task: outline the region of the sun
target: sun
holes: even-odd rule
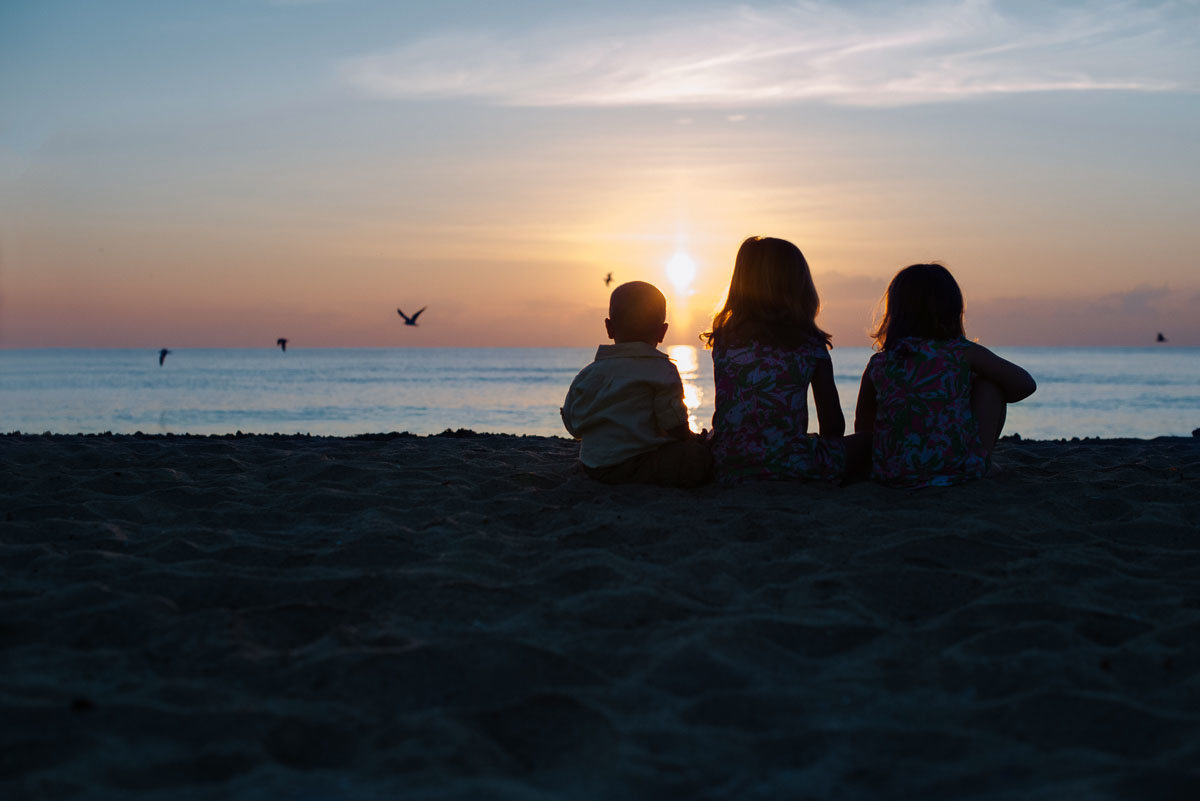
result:
[[[696,265],[689,255],[682,251],[677,251],[669,260],[666,265],[667,277],[674,286],[677,292],[683,295],[690,294],[691,286],[696,274]]]

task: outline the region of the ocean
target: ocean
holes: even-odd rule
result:
[[[593,356],[595,348],[531,348],[313,349],[293,348],[285,353],[277,349],[180,349],[172,352],[160,368],[155,350],[52,349],[0,350],[0,431],[34,433],[304,433],[341,436],[394,431],[428,434],[461,427],[483,432],[566,436],[557,413],[571,379]],[[1028,369],[1039,383],[1037,394],[1010,408],[1005,433],[1031,438],[1187,436],[1200,425],[1200,348],[1165,347],[1151,348],[995,348],[996,352]],[[680,369],[694,429],[711,426],[713,388],[711,357],[704,350],[688,345],[667,348]],[[850,431],[861,372],[871,352],[868,348],[838,348],[833,351],[835,378]]]

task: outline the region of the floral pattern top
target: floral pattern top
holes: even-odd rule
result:
[[[888,349],[872,356],[865,370],[876,392],[876,411],[872,440],[872,478],[886,484],[903,487],[949,486],[983,476],[987,469],[988,460],[979,438],[977,425],[971,406],[972,374],[967,354],[971,343],[964,338],[949,340],[903,338]]]
[[[718,477],[726,482],[754,478],[781,479],[837,479],[845,473],[845,451],[840,439],[824,439],[807,433],[808,421],[807,393],[814,369],[819,361],[830,361],[829,352],[823,344],[814,343],[784,348],[752,342],[746,346],[724,347],[718,343],[713,351],[716,396],[713,420],[713,454]]]

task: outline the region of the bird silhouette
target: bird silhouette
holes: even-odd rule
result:
[[[410,317],[398,308],[397,312],[404,320],[405,325],[412,326],[417,326],[417,319],[427,307],[423,307]]]
[[[286,352],[286,350],[288,339],[286,338],[278,338],[276,344],[280,347],[282,352]]]
[[[160,368],[164,362],[167,355],[171,353],[170,349],[162,348],[159,352],[159,362]]]
[[[606,287],[612,283],[613,279],[613,274],[610,272],[608,272],[604,280],[604,283]]]
[[[1156,342],[1160,343],[1164,343],[1168,341],[1162,332],[1158,332],[1156,339]]]

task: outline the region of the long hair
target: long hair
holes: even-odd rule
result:
[[[950,272],[939,263],[911,265],[899,271],[891,281],[881,302],[883,311],[871,335],[878,350],[885,350],[902,338],[911,337],[942,340],[953,339],[966,336],[963,322],[964,302],[960,288]]]
[[[789,347],[815,341],[831,348],[831,336],[814,322],[820,308],[820,302],[806,258],[795,245],[783,239],[755,236],[746,239],[740,246],[725,302],[714,318],[710,330],[700,335],[710,348],[719,343],[728,346],[744,345],[752,341],[770,345]]]

